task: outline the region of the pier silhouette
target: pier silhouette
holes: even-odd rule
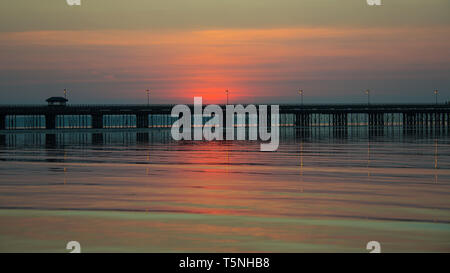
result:
[[[78,129],[135,128],[169,127],[178,118],[170,116],[173,105],[169,104],[139,105],[127,105],[8,105],[0,106],[0,131],[27,129],[44,129],[53,130],[74,128]],[[356,125],[366,125],[370,127],[399,126],[406,128],[428,127],[433,128],[448,128],[450,124],[450,104],[319,104],[285,104],[279,105],[280,115],[280,126],[310,127],[325,126],[344,127]],[[193,113],[194,105],[189,105]],[[220,105],[224,111],[226,105]]]

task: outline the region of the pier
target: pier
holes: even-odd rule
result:
[[[153,105],[10,105],[0,106],[0,130],[45,129],[49,130],[66,129],[72,129],[132,128],[144,128],[169,127],[178,118],[170,117],[173,105],[158,105]],[[293,126],[301,128],[324,126],[345,127],[349,126],[366,125],[370,127],[395,126],[402,126],[406,128],[424,127],[437,128],[450,128],[450,104],[444,104],[312,104],[306,105],[286,104],[279,106],[280,112],[280,126]],[[224,110],[226,105],[220,105]],[[193,105],[189,106],[193,109]]]

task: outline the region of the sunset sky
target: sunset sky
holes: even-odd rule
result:
[[[68,88],[70,103],[146,103],[145,89],[151,89],[151,102],[156,103],[193,103],[193,96],[203,96],[205,103],[222,103],[226,101],[225,89],[229,89],[231,103],[290,103],[299,101],[298,88],[304,89],[305,103],[347,102],[358,103],[367,101],[363,89],[371,88],[373,102],[434,102],[433,89],[440,89],[440,100],[450,100],[450,0],[382,0],[383,6],[375,7],[366,5],[366,0],[82,0],[82,6],[68,6],[65,0],[3,0],[0,4],[0,103],[42,103],[48,96],[61,95],[64,88]]]

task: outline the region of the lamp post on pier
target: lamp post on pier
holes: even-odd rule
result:
[[[301,97],[301,104],[303,107],[303,97],[304,91],[301,89],[298,91]]]
[[[370,91],[368,88],[365,92],[367,95],[367,104],[370,105]]]

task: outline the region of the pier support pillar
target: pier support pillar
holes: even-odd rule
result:
[[[450,128],[450,113],[447,113],[447,127]]]
[[[5,130],[6,128],[6,115],[0,115],[0,130]]]
[[[56,147],[57,142],[56,138],[56,134],[45,134],[45,143],[47,148],[52,148]]]
[[[6,135],[2,134],[0,134],[0,146],[6,146]]]
[[[383,113],[379,113],[378,115],[377,113],[377,125],[380,126],[384,126],[384,115]]]
[[[99,114],[96,114],[92,115],[92,128],[96,129],[100,129],[103,128],[103,115]]]
[[[348,124],[348,115],[345,113],[336,113],[338,114],[333,114],[333,118],[332,123],[333,126],[347,126]]]
[[[296,114],[296,118],[295,125],[298,127],[310,127],[311,125],[311,114]]]
[[[144,144],[149,142],[149,133],[147,132],[143,132],[145,133],[138,133],[136,134],[136,138],[138,143],[142,143]]]
[[[56,127],[56,115],[52,114],[46,114],[45,117],[45,128],[48,129],[55,129]]]
[[[407,113],[403,113],[403,127],[407,128],[411,127],[412,123],[411,114]]]
[[[92,134],[92,144],[95,145],[102,145],[103,143],[103,134],[101,133],[96,133]]]
[[[148,128],[149,126],[149,121],[148,114],[140,114],[136,115],[136,127],[139,128]]]

